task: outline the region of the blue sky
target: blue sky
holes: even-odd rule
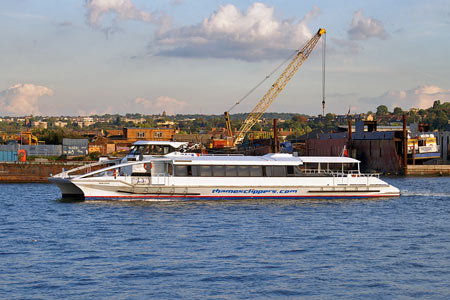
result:
[[[0,0],[0,104],[2,116],[45,115],[82,115],[112,113],[191,113],[220,114],[229,108],[306,41],[321,27],[327,29],[326,82],[326,112],[338,113],[375,111],[378,105],[385,104],[392,110],[396,106],[406,109],[431,106],[434,100],[450,101],[450,61],[448,54],[450,47],[450,2],[446,0],[416,1],[307,1],[272,1],[154,0]],[[271,106],[268,111],[301,113],[316,115],[321,113],[322,90],[321,83],[321,42],[309,58]],[[230,113],[250,112],[279,74],[274,75]]]

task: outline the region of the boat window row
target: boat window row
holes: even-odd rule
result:
[[[133,145],[129,154],[130,155],[164,155],[175,151],[175,148],[171,146],[167,145]]]
[[[308,176],[308,174],[298,166],[262,166],[254,165],[256,166],[242,165],[174,165],[174,176],[178,176],[185,177],[183,176],[206,177],[276,177],[299,176]]]

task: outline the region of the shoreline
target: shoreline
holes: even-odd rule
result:
[[[48,177],[60,173],[64,169],[68,170],[77,167],[93,162],[89,161],[68,161],[66,162],[0,162],[0,183],[49,183]]]
[[[92,161],[68,161],[64,162],[0,162],[0,183],[49,183],[48,177],[60,173],[64,169],[68,170],[87,164],[92,163]],[[417,177],[450,176],[450,165],[408,165],[407,175],[402,177]],[[398,175],[382,175],[387,177],[396,176],[400,176]]]

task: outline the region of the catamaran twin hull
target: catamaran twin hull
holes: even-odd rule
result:
[[[364,178],[341,178],[341,180],[329,178],[307,178],[306,185],[285,184],[281,185],[263,186],[238,185],[188,186],[178,186],[156,185],[149,184],[150,178],[141,177],[133,178],[122,178],[118,177],[114,179],[94,180],[83,180],[51,179],[51,181],[59,186],[64,197],[81,197],[87,200],[153,200],[157,201],[172,200],[214,200],[264,198],[285,199],[308,198],[354,198],[377,197],[391,197],[400,195],[398,189],[374,177]]]
[[[123,161],[104,168],[81,175],[70,175],[71,171],[66,171],[50,178],[50,181],[58,185],[64,196],[78,196],[87,199],[122,199],[177,200],[217,199],[274,198],[350,198],[399,196],[399,190],[380,179],[378,174],[364,174],[360,172],[358,160],[346,157],[295,157],[289,154],[269,154],[257,157],[239,156],[198,155],[194,154],[174,153],[158,157],[152,156],[136,161]]]

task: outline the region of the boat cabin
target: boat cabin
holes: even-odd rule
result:
[[[325,176],[329,176],[333,174],[343,174],[344,172],[359,173],[359,161],[355,159],[346,157],[295,157],[289,154],[269,154],[262,156],[255,156],[251,157],[237,156],[180,156],[169,159],[170,155],[164,158],[152,160],[151,172],[164,176],[185,177],[296,177],[311,176],[316,177]]]
[[[159,141],[136,141],[132,146],[130,151],[127,156],[128,161],[132,161],[131,157],[132,158],[138,158],[144,155],[166,155],[173,152],[180,151],[187,147],[188,143],[186,142],[181,142]]]

